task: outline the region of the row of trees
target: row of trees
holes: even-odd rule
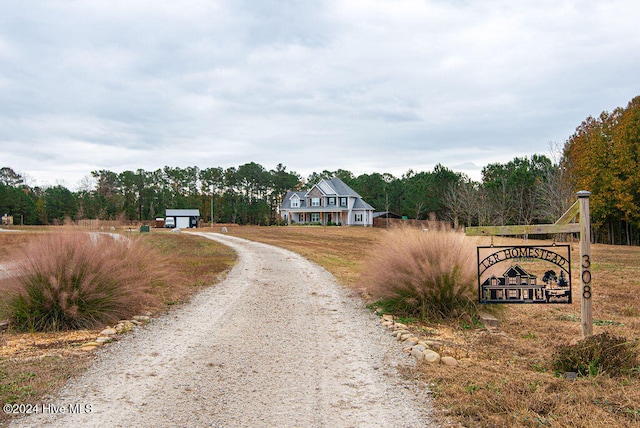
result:
[[[212,207],[214,221],[247,224],[270,224],[275,220],[278,206],[287,190],[301,186],[298,174],[288,172],[283,165],[278,165],[275,170],[267,171],[261,165],[251,162],[236,168],[223,169],[219,167],[201,169],[197,167],[178,168],[166,167],[153,171],[140,170],[117,173],[107,170],[94,171],[82,181],[80,188],[77,192],[72,192],[60,185],[44,188],[27,186],[23,177],[7,167],[0,169],[0,212],[14,215],[14,220],[27,224],[56,224],[67,220],[92,219],[117,220],[135,222],[151,220],[157,217],[163,217],[166,208],[198,208],[206,219],[212,219]]]
[[[475,182],[468,180],[463,180],[449,190],[444,197],[452,220],[460,219],[465,226],[480,225],[494,225],[552,223],[565,212],[575,199],[575,194],[563,178],[564,170],[545,155],[534,155],[530,158],[516,158],[506,163],[495,163],[487,165],[482,172],[482,182]]]
[[[14,215],[14,221],[23,224],[47,224],[66,217],[73,218],[77,213],[77,195],[62,186],[56,186],[44,188],[27,186],[23,177],[7,167],[2,167],[0,171],[0,214]],[[52,212],[51,217],[46,212]]]
[[[24,224],[48,224],[87,218],[95,218],[136,222],[149,220],[164,215],[165,208],[198,208],[206,220],[244,224],[272,224],[278,222],[278,208],[288,190],[309,188],[323,178],[339,177],[379,211],[389,211],[414,219],[436,218],[466,224],[505,224],[518,222],[527,224],[544,217],[538,198],[541,185],[556,168],[547,157],[535,155],[532,159],[517,158],[506,164],[492,164],[483,169],[483,183],[473,182],[463,175],[438,164],[430,173],[409,171],[401,177],[377,173],[355,176],[349,171],[344,170],[315,172],[305,179],[280,164],[273,171],[253,162],[227,169],[217,167],[202,169],[196,167],[180,168],[165,167],[154,171],[137,170],[118,173],[106,170],[95,171],[84,180],[79,191],[73,193],[61,185],[43,189],[28,187],[21,176],[9,168],[2,168],[0,175],[0,209],[21,217]]]
[[[348,170],[323,171],[304,178],[280,164],[271,171],[254,162],[231,168],[212,167],[203,169],[197,167],[177,168],[167,166],[154,171],[137,170],[118,173],[107,170],[93,171],[75,193],[60,185],[44,188],[28,186],[22,176],[8,167],[0,168],[0,212],[14,215],[15,221],[27,224],[49,224],[86,218],[108,219],[135,222],[151,220],[163,216],[166,208],[199,208],[204,219],[217,222],[264,225],[278,223],[278,208],[288,190],[308,189],[323,178],[339,177],[379,211],[389,211],[414,219],[436,218],[467,226],[547,223],[555,221],[575,201],[575,191],[584,189],[592,191],[591,208],[595,241],[640,245],[640,174],[637,169],[640,146],[640,97],[636,97],[626,107],[603,113],[597,118],[588,117],[562,147],[553,149],[553,159],[543,155],[513,159],[506,163],[492,163],[483,168],[481,182],[474,181],[441,165],[428,172],[409,171],[400,177],[385,173],[354,175]]]
[[[568,182],[572,188],[589,189],[592,193],[591,200],[591,214],[597,241],[601,242],[635,244],[640,242],[640,95],[631,100],[625,108],[617,108],[612,113],[604,112],[598,117],[588,117],[568,140],[565,146],[562,166],[567,172]]]

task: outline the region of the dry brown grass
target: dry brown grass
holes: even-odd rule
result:
[[[163,306],[179,304],[185,302],[201,287],[209,286],[219,281],[221,275],[235,265],[236,255],[231,249],[215,242],[186,234],[178,234],[154,231],[150,234],[141,236],[143,242],[147,241],[161,253],[162,258],[157,260],[157,264],[167,266],[173,273],[175,280],[166,287],[153,290],[160,299]]]
[[[17,254],[22,246],[42,236],[43,232],[35,232],[31,233],[23,232],[0,232],[0,263],[4,263],[18,259],[18,254]]]
[[[228,228],[228,234],[282,247],[298,253],[310,260],[319,264],[337,277],[344,285],[353,286],[358,281],[363,267],[362,262],[373,244],[377,242],[384,232],[384,229],[372,228],[355,228],[309,226],[269,227],[248,226]],[[218,233],[221,228],[217,227],[212,230]]]
[[[80,345],[95,338],[99,330],[83,330],[54,333],[21,333],[9,330],[0,333],[0,402],[7,403],[30,404],[43,403],[44,397],[52,393],[72,377],[76,376],[90,366],[94,355],[78,350]],[[184,234],[172,234],[155,231],[151,234],[140,236],[145,243],[155,248],[161,254],[155,262],[159,265],[166,264],[175,281],[162,287],[154,287],[153,292],[157,295],[159,304],[151,310],[155,313],[165,311],[168,306],[186,301],[204,286],[214,284],[219,277],[234,264],[236,256],[230,249],[215,242]],[[41,229],[32,228],[30,233],[0,233],[0,264],[6,263],[14,254],[18,254],[21,246],[25,243],[38,238]],[[10,416],[0,413],[0,426],[5,426],[10,420]],[[45,233],[55,232],[64,228],[50,228]],[[0,281],[0,291],[4,282]],[[5,295],[1,292],[0,299]]]
[[[459,367],[424,365],[406,375],[422,378],[431,385],[440,423],[452,426],[481,427],[629,427],[640,425],[640,378],[636,375],[612,378],[606,375],[569,380],[557,376],[551,367],[553,353],[559,345],[574,342],[581,338],[580,299],[575,296],[571,305],[507,305],[500,316],[500,328],[494,333],[473,325],[420,323],[414,318],[412,328],[423,335],[444,342],[440,352],[462,359]],[[353,287],[364,267],[364,261],[376,242],[385,234],[383,229],[312,227],[243,227],[229,229],[229,234],[281,246],[298,252],[328,269],[344,284]],[[632,340],[640,337],[640,248],[602,245],[592,245],[593,301],[594,334],[606,332]],[[494,245],[528,244],[520,239],[494,238]],[[574,293],[577,297],[579,268],[572,269]],[[578,260],[578,243],[572,245],[572,261]],[[478,245],[489,245],[489,238],[478,238]],[[537,244],[551,242],[528,241]]]

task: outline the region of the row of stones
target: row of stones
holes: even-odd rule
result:
[[[150,320],[150,315],[139,315],[134,317],[130,320],[122,320],[112,327],[108,326],[99,333],[95,340],[83,344],[79,349],[83,351],[92,351],[104,344],[111,342],[116,338],[118,334],[123,334],[129,332],[135,327]]]
[[[388,329],[395,338],[403,344],[403,352],[410,354],[418,362],[423,362],[433,364],[441,364],[449,366],[456,366],[460,363],[453,357],[440,355],[436,350],[442,346],[441,342],[429,340],[421,340],[410,331],[406,325],[395,321],[393,315],[389,314],[383,314],[381,318],[381,324]]]

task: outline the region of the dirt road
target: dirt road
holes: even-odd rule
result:
[[[58,396],[47,402],[49,414],[32,415],[16,422],[11,426],[201,427],[431,427],[429,402],[425,390],[402,378],[396,371],[396,364],[412,364],[401,353],[399,345],[390,338],[357,299],[349,296],[327,272],[298,255],[279,248],[220,234],[198,233],[204,237],[222,242],[238,252],[239,262],[221,283],[199,294],[191,303],[153,321],[105,349],[94,366],[83,376],[67,385]],[[50,414],[60,408],[77,412],[72,414]]]

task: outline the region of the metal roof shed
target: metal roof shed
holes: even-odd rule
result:
[[[176,228],[188,228],[197,227],[198,221],[200,214],[198,209],[166,209],[166,216],[167,218],[171,217],[174,218]]]

